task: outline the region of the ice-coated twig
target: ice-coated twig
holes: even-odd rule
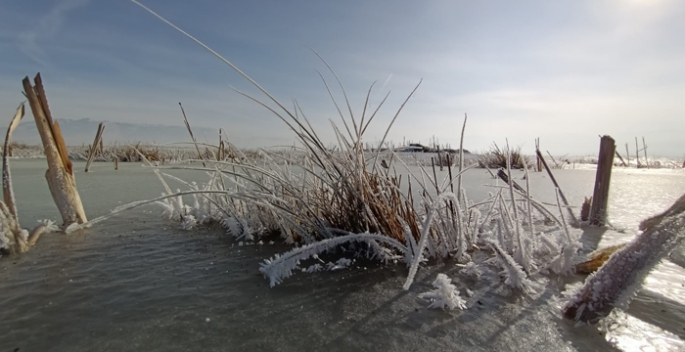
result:
[[[665,257],[685,239],[685,193],[665,212],[650,219],[642,233],[637,236],[623,249],[615,254],[593,275],[589,276],[582,288],[577,292],[564,307],[563,312],[566,318],[578,321],[593,323],[606,316],[616,307],[625,308],[650,271]]]
[[[485,217],[480,225],[478,229],[478,232],[482,232],[484,231],[484,227],[490,223],[490,219],[492,214],[495,207],[498,203],[498,201],[501,196],[501,188],[493,198],[488,211]]]
[[[417,271],[421,255],[426,245],[426,242],[430,236],[430,226],[436,214],[439,210],[442,203],[447,200],[451,200],[457,203],[459,202],[454,193],[448,192],[440,195],[431,205],[428,215],[424,221],[421,231],[421,237],[417,249],[414,254],[414,261],[413,261],[407,278],[403,287],[404,290],[408,290],[412,284]]]
[[[510,287],[519,289],[526,293],[531,293],[534,291],[532,282],[528,278],[526,274],[518,263],[501,248],[496,242],[492,241],[490,245],[499,258],[502,264],[503,270],[501,274],[504,275],[504,284]]]
[[[537,243],[536,242],[536,237],[535,225],[533,221],[532,212],[532,208],[530,192],[530,178],[528,166],[525,158],[522,158],[523,166],[524,164],[526,187],[526,200],[528,220],[530,230],[529,231],[533,244]],[[534,252],[536,248],[534,247],[530,250]]]
[[[556,193],[555,191],[558,209],[560,213],[560,218],[562,223],[565,236],[567,243],[571,243],[574,242],[572,237],[568,228],[568,226],[563,215],[562,208],[560,202],[559,203],[560,189],[556,187]]]
[[[562,242],[562,248],[559,254],[549,262],[548,267],[549,269],[558,274],[565,275],[571,275],[574,271],[574,259],[581,245],[570,232],[566,223],[563,213],[559,197],[559,192],[557,192],[556,198],[561,220],[563,224],[564,238]]]
[[[8,128],[3,149],[3,169],[2,173],[3,191],[3,199],[14,221],[18,224],[18,214],[11,179],[11,174],[9,165],[9,161],[11,144],[11,136],[14,130],[19,124],[24,115],[25,107],[23,102],[18,108]]]
[[[348,234],[348,235],[327,239],[300,247],[294,249],[281,255],[277,255],[271,259],[267,259],[261,264],[259,270],[263,273],[265,277],[269,278],[271,287],[279,283],[284,279],[292,275],[292,271],[296,269],[299,261],[329,250],[341,244],[349,242],[355,242],[372,240],[388,244],[403,252],[408,248],[395,240],[386,236],[368,233],[354,234]]]
[[[179,197],[184,195],[201,194],[217,194],[237,196],[237,192],[233,192],[214,190],[207,191],[191,191],[181,192],[174,194],[169,194],[148,200],[137,201],[116,207],[110,213],[93,219],[83,224],[73,224],[64,229],[65,233],[70,233],[77,230],[83,229],[110,218],[122,212],[145,205],[155,203],[160,204],[158,202],[166,199]]]

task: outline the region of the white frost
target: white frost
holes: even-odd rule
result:
[[[460,296],[456,286],[451,283],[451,279],[447,275],[440,273],[433,282],[434,290],[422,293],[417,296],[421,299],[427,300],[432,303],[427,307],[437,309],[437,308],[446,309],[444,308],[453,309],[458,308],[462,310],[466,309],[466,303]]]

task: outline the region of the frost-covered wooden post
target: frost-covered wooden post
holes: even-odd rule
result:
[[[73,166],[69,159],[65,143],[57,121],[53,121],[39,72],[34,79],[35,86],[32,86],[28,76],[23,79],[23,88],[30,105],[41,139],[48,164],[46,175],[47,182],[53,198],[60,212],[65,227],[75,223],[84,224],[87,220],[75,182]]]
[[[566,318],[587,322],[594,322],[610,313],[612,308],[626,306],[649,272],[665,257],[685,239],[685,193],[667,210],[663,213],[643,221],[640,228],[644,231],[620,251],[612,255],[594,276],[589,277],[582,288],[574,295],[564,308],[564,314]]]
[[[601,139],[594,191],[592,198],[592,202],[590,214],[590,224],[594,225],[603,226],[606,222],[609,191],[612,167],[616,148],[614,139],[606,134]]]

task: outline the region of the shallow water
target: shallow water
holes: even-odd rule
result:
[[[154,206],[124,213],[75,235],[46,234],[28,254],[0,259],[0,351],[123,351],[213,351],[236,350],[273,351],[363,350],[414,351],[419,350],[544,351],[677,350],[685,348],[685,278],[683,268],[666,260],[647,279],[647,283],[628,310],[608,319],[607,328],[578,327],[560,318],[558,311],[561,282],[554,282],[533,297],[501,296],[485,285],[460,276],[451,262],[420,270],[416,283],[407,293],[400,288],[408,270],[402,265],[381,266],[374,263],[357,263],[349,270],[296,275],[273,289],[257,270],[260,260],[288,249],[281,245],[240,246],[217,227],[185,231],[159,217],[160,210]],[[685,191],[685,174],[680,170],[617,170],[613,172],[609,214],[612,225],[625,231],[605,231],[602,241],[609,243],[631,239],[640,220],[666,208]],[[83,163],[75,163],[77,184],[88,216],[92,218],[130,201],[157,197],[164,190],[150,169],[137,164],[120,163],[120,171],[114,171],[111,164],[95,163],[90,173],[83,173]],[[11,160],[22,226],[29,227],[39,218],[59,219],[44,179],[45,160]],[[469,309],[462,311],[429,310],[416,294],[432,289],[430,284],[438,272],[446,272],[460,288],[470,288],[476,294],[467,298]],[[555,175],[570,202],[575,206],[592,193],[595,170],[556,170]],[[478,200],[497,190],[481,185],[497,183],[483,170],[468,170],[463,185],[471,199]],[[554,203],[554,193],[547,175],[531,172],[532,195],[541,200]],[[207,177],[198,171],[171,170],[167,171],[186,180],[204,181]],[[514,171],[514,179],[524,187],[523,172]],[[588,241],[597,240],[598,229],[587,232]]]

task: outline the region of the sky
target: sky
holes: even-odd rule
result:
[[[387,138],[397,146],[405,141],[427,144],[432,140],[457,148],[464,115],[469,114],[463,147],[473,151],[486,151],[493,143],[520,146],[524,152],[533,153],[535,138],[540,138],[541,148],[555,154],[597,154],[600,135],[612,135],[622,153],[627,142],[634,154],[636,137],[646,139],[650,155],[674,157],[685,156],[685,34],[685,2],[680,0],[426,1],[280,1],[140,0],[144,4],[214,49],[258,82],[289,109],[296,99],[320,136],[332,146],[336,141],[330,121],[343,129],[341,119],[321,77],[325,79],[348,120],[343,95],[332,74],[310,48],[314,49],[330,64],[343,83],[356,119],[360,118],[369,87],[374,83],[368,106],[374,110],[389,91],[390,95],[363,137],[365,142],[378,143],[404,100],[421,80],[421,85],[402,110]],[[184,126],[178,102],[182,102],[192,125],[216,130],[223,127],[232,143],[247,148],[293,144],[295,136],[273,113],[232,90],[241,90],[266,103],[265,96],[223,62],[129,0],[0,0],[0,103],[7,124],[21,100],[21,78],[41,73],[55,118]],[[202,135],[200,139],[216,141],[216,135]]]

